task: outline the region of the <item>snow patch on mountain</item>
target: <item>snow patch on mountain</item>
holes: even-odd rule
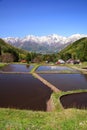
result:
[[[45,50],[49,52],[57,52],[71,43],[76,41],[77,40],[81,39],[79,38],[87,37],[87,35],[81,34],[76,34],[69,36],[71,37],[66,37],[60,36],[56,34],[51,34],[53,35],[43,36],[39,36],[41,37],[37,36],[29,35],[23,38],[17,38],[19,37],[15,38],[11,37],[3,38],[3,40],[4,40],[8,43],[14,46],[24,49],[31,51],[42,52],[42,53],[46,51]]]

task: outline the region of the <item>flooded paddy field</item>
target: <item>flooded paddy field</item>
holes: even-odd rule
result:
[[[5,108],[12,108],[23,109],[34,110],[47,111],[47,104],[51,96],[52,92],[52,90],[46,85],[30,74],[29,73],[33,67],[32,65],[28,66],[30,65],[27,66],[23,64],[9,64],[9,65],[0,70],[0,107]],[[37,74],[39,72],[46,72],[48,73],[39,74],[42,78],[46,80],[52,84],[57,88],[62,91],[69,91],[83,89],[87,89],[87,75],[78,73],[79,72],[75,70],[67,67],[61,66],[41,66],[36,70]],[[65,96],[62,98],[61,99],[61,103],[63,103],[64,107],[65,108],[67,108],[69,106],[74,107],[76,103],[78,107],[78,101],[77,99],[83,99],[83,103],[79,104],[79,106],[85,107],[87,104],[87,93],[82,93],[84,94],[79,94],[79,97],[78,94],[73,95]],[[70,74],[64,74],[60,72],[68,71],[72,73]],[[75,103],[72,99],[76,99],[76,101]],[[71,102],[71,105],[69,105],[69,102]],[[50,74],[49,72],[51,71],[52,73]],[[74,74],[72,74],[73,71]],[[69,100],[67,98],[68,96]],[[74,102],[74,106],[73,103],[73,101]],[[11,72],[13,73],[8,73]],[[5,72],[7,73],[4,73]],[[56,72],[58,73],[55,73]]]
[[[64,108],[75,108],[73,107],[80,109],[87,109],[87,92],[80,92],[82,93],[77,93],[69,94],[62,96],[61,96],[60,100]]]
[[[69,91],[83,89],[87,89],[87,75],[86,74],[82,75],[84,74],[39,74],[39,75],[54,85],[56,85],[54,86],[63,91]]]
[[[39,69],[36,70],[37,73],[67,73],[65,72],[70,73],[81,73],[75,69],[70,68],[65,66],[41,66],[37,68]]]
[[[32,65],[20,64],[10,64],[6,66],[0,70],[0,71],[5,72],[30,72],[33,67]]]
[[[52,93],[52,91],[46,86],[38,80],[31,75],[29,74],[0,74],[0,107],[5,108],[15,108],[20,109],[37,110],[46,111],[47,109],[47,103],[50,98],[50,97]]]

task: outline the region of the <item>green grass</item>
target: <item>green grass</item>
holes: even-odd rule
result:
[[[82,68],[87,68],[87,62],[83,62],[80,64],[73,64],[75,65],[71,64],[66,64],[67,67],[69,67],[79,70],[81,73],[86,74],[87,74],[87,70],[86,72],[85,69]]]
[[[52,112],[48,113],[42,112],[36,112],[20,110],[6,109],[0,109],[0,130],[86,130],[87,128],[87,111],[85,110],[70,109],[64,110],[61,112]]]
[[[0,63],[0,68],[1,68],[7,65],[7,63]]]
[[[71,66],[75,66],[79,68],[87,67],[87,62],[83,62],[80,64],[75,64]]]
[[[68,94],[73,92],[61,92],[59,93],[53,93],[51,97],[52,101],[52,103],[54,106],[54,108],[52,112],[43,112],[39,111],[39,112],[34,111],[22,110],[11,109],[7,108],[8,109],[0,108],[0,130],[87,130],[87,110],[72,109],[63,109],[61,103],[60,105],[59,97],[62,95]],[[80,90],[78,91],[72,91],[75,92],[84,92],[82,91],[84,90]],[[86,91],[86,90],[83,91]]]
[[[80,66],[81,68],[86,67],[87,67],[87,62],[83,62]]]
[[[31,71],[30,73],[34,73],[39,66],[41,66],[41,64],[33,64],[34,66]]]

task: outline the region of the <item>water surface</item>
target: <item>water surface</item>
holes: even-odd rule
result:
[[[1,69],[2,71],[7,72],[30,72],[33,67],[34,66],[29,65],[31,66],[23,64],[22,64],[10,64]]]
[[[69,94],[62,96],[61,96],[60,100],[64,108],[76,108],[83,109],[87,109],[87,92],[83,92],[81,93],[77,93]]]
[[[80,72],[76,70],[65,66],[41,66],[35,71],[37,72],[44,71],[42,72],[46,71],[50,72],[48,71],[56,72],[57,71],[59,73],[66,72],[67,71],[73,73],[78,73]]]
[[[41,78],[42,77],[54,85],[54,86],[63,91],[75,90],[82,89],[87,89],[87,75],[86,74],[82,75],[84,74],[40,74]]]
[[[37,110],[46,111],[47,107],[47,102],[49,99],[51,95],[52,91],[48,87],[38,80],[31,75],[29,74],[0,74],[0,107],[5,108],[9,108],[7,107],[14,108],[22,109]]]

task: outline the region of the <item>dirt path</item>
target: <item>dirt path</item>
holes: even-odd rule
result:
[[[56,92],[60,92],[61,91],[49,82],[37,74],[35,73],[33,73],[33,77],[34,76],[38,79],[43,83],[49,87],[49,89],[50,87],[52,91]]]
[[[38,79],[48,87],[54,92],[57,92],[55,93],[62,91],[60,90],[53,85],[49,82],[40,76],[36,73],[33,73],[33,77],[34,76]],[[48,112],[52,111],[53,108],[51,98],[50,98],[47,103],[47,110]]]
[[[47,103],[47,110],[45,111],[50,112],[54,109],[52,108],[54,108],[52,103],[52,99],[50,98]]]

